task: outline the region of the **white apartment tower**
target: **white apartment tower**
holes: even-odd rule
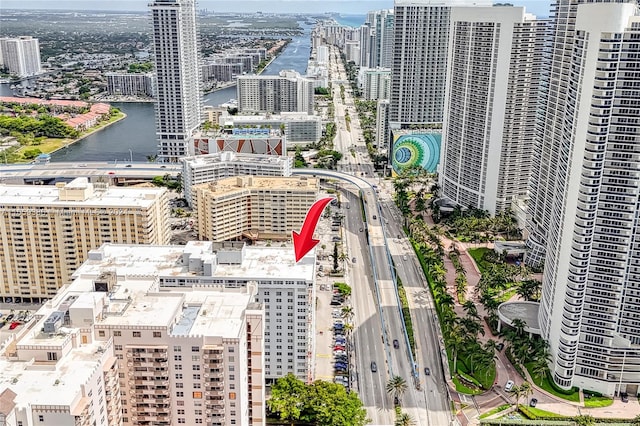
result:
[[[392,129],[408,127],[413,124],[442,123],[443,117],[449,29],[449,15],[452,6],[491,6],[492,2],[488,0],[394,0],[394,33],[390,112],[389,122]]]
[[[15,38],[4,38],[0,39],[0,65],[6,67],[10,73],[22,77],[26,77],[36,75],[42,72],[41,65],[41,61],[39,43],[38,39],[26,36]]]
[[[314,115],[314,80],[302,77],[298,72],[283,70],[277,76],[267,75],[249,75],[239,76],[237,80],[238,108],[241,112],[279,113],[284,112],[305,112],[310,115]]]
[[[637,314],[640,304],[640,215],[640,90],[637,85],[640,75],[640,22],[636,2],[582,4],[561,0],[556,6],[554,48],[552,52],[552,81],[557,84],[550,87],[545,134],[555,138],[544,142],[541,163],[552,164],[554,180],[536,182],[543,186],[537,194],[551,204],[549,215],[542,215],[538,225],[547,228],[542,297],[539,318],[542,335],[550,344],[552,356],[551,374],[554,381],[563,388],[574,386],[611,395],[622,392],[637,393],[640,382],[640,321]]]
[[[527,194],[535,136],[534,130],[538,111],[538,97],[545,39],[546,21],[537,21],[533,16],[525,14],[523,7],[451,7],[448,64],[439,182],[443,196],[464,207],[472,206],[495,214],[510,208],[512,201]]]
[[[181,157],[194,153],[192,137],[201,123],[201,68],[199,60],[195,0],[155,0],[150,4],[153,26],[153,50],[157,77],[155,111],[159,161],[175,162]]]
[[[390,97],[391,69],[377,68],[379,69],[362,69],[362,86],[364,98],[368,100],[388,100]]]

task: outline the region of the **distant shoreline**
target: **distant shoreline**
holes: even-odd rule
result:
[[[56,152],[69,147],[69,146],[74,144],[93,134],[114,124],[124,119],[128,116],[124,112],[120,111],[121,116],[114,120],[108,123],[95,128],[80,136],[79,138],[75,139],[68,143],[50,152],[46,153],[50,155]]]

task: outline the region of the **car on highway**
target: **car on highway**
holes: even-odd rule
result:
[[[393,341],[393,345],[395,349],[398,349],[399,347],[399,343],[398,339],[394,339]]]
[[[363,228],[359,228],[359,232],[363,232]]]
[[[128,168],[131,168],[132,166],[133,165],[129,164],[124,167]]]
[[[508,380],[505,385],[504,389],[506,392],[510,392],[513,388],[515,384],[512,380]]]
[[[403,255],[403,260],[407,261],[406,260],[408,259],[407,256],[408,255]]]
[[[376,220],[377,218],[377,216],[375,215],[373,215],[373,220]]]
[[[425,375],[429,375],[431,374],[430,369],[431,368],[425,367],[424,370]]]
[[[353,257],[352,259],[352,263],[356,263],[356,257]]]
[[[373,373],[377,372],[377,364],[375,362],[371,362],[370,368]]]
[[[496,346],[496,348],[498,351],[502,351],[503,350],[505,345],[502,342],[500,343]]]
[[[536,407],[538,400],[536,398],[532,398],[529,403],[530,407]]]

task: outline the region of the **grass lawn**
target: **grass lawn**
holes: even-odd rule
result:
[[[480,394],[483,392],[469,388],[462,383],[460,381],[456,376],[452,379],[456,387],[456,391],[457,391],[464,394],[471,395],[475,395]]]
[[[549,417],[566,418],[566,416],[556,413],[544,410],[538,408],[520,405],[519,407],[523,407],[524,408],[531,413],[538,417]]]
[[[492,251],[492,249],[484,247],[481,247],[477,248],[472,248],[468,249],[468,252],[472,258],[473,258],[477,265],[481,273],[483,273],[483,267],[484,261],[482,260],[485,253]]]
[[[479,418],[482,419],[490,416],[494,414],[498,413],[507,409],[512,406],[509,404],[504,404],[480,415]]]
[[[613,399],[611,398],[606,397],[602,396],[602,397],[593,396],[589,398],[585,398],[584,401],[585,407],[590,408],[598,408],[607,407],[613,404]]]
[[[579,402],[580,400],[579,392],[574,392],[570,394],[565,394],[557,391],[551,384],[548,377],[544,377],[542,381],[542,386],[540,383],[540,378],[532,373],[531,368],[533,364],[529,363],[525,365],[531,377],[536,385],[558,397],[566,400],[575,402]]]

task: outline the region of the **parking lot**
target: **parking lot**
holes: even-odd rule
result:
[[[349,386],[350,362],[350,344],[346,335],[348,331],[347,319],[343,317],[343,308],[350,309],[348,297],[340,297],[335,293],[339,290],[333,288],[336,283],[345,283],[344,275],[332,273],[334,264],[333,260],[334,244],[337,243],[339,256],[344,254],[338,264],[339,269],[343,270],[345,262],[350,259],[343,245],[343,230],[340,217],[343,213],[344,205],[339,208],[335,203],[328,206],[322,218],[317,227],[315,238],[320,240],[317,251],[316,279],[317,291],[316,320],[316,347],[315,378],[334,382]]]

